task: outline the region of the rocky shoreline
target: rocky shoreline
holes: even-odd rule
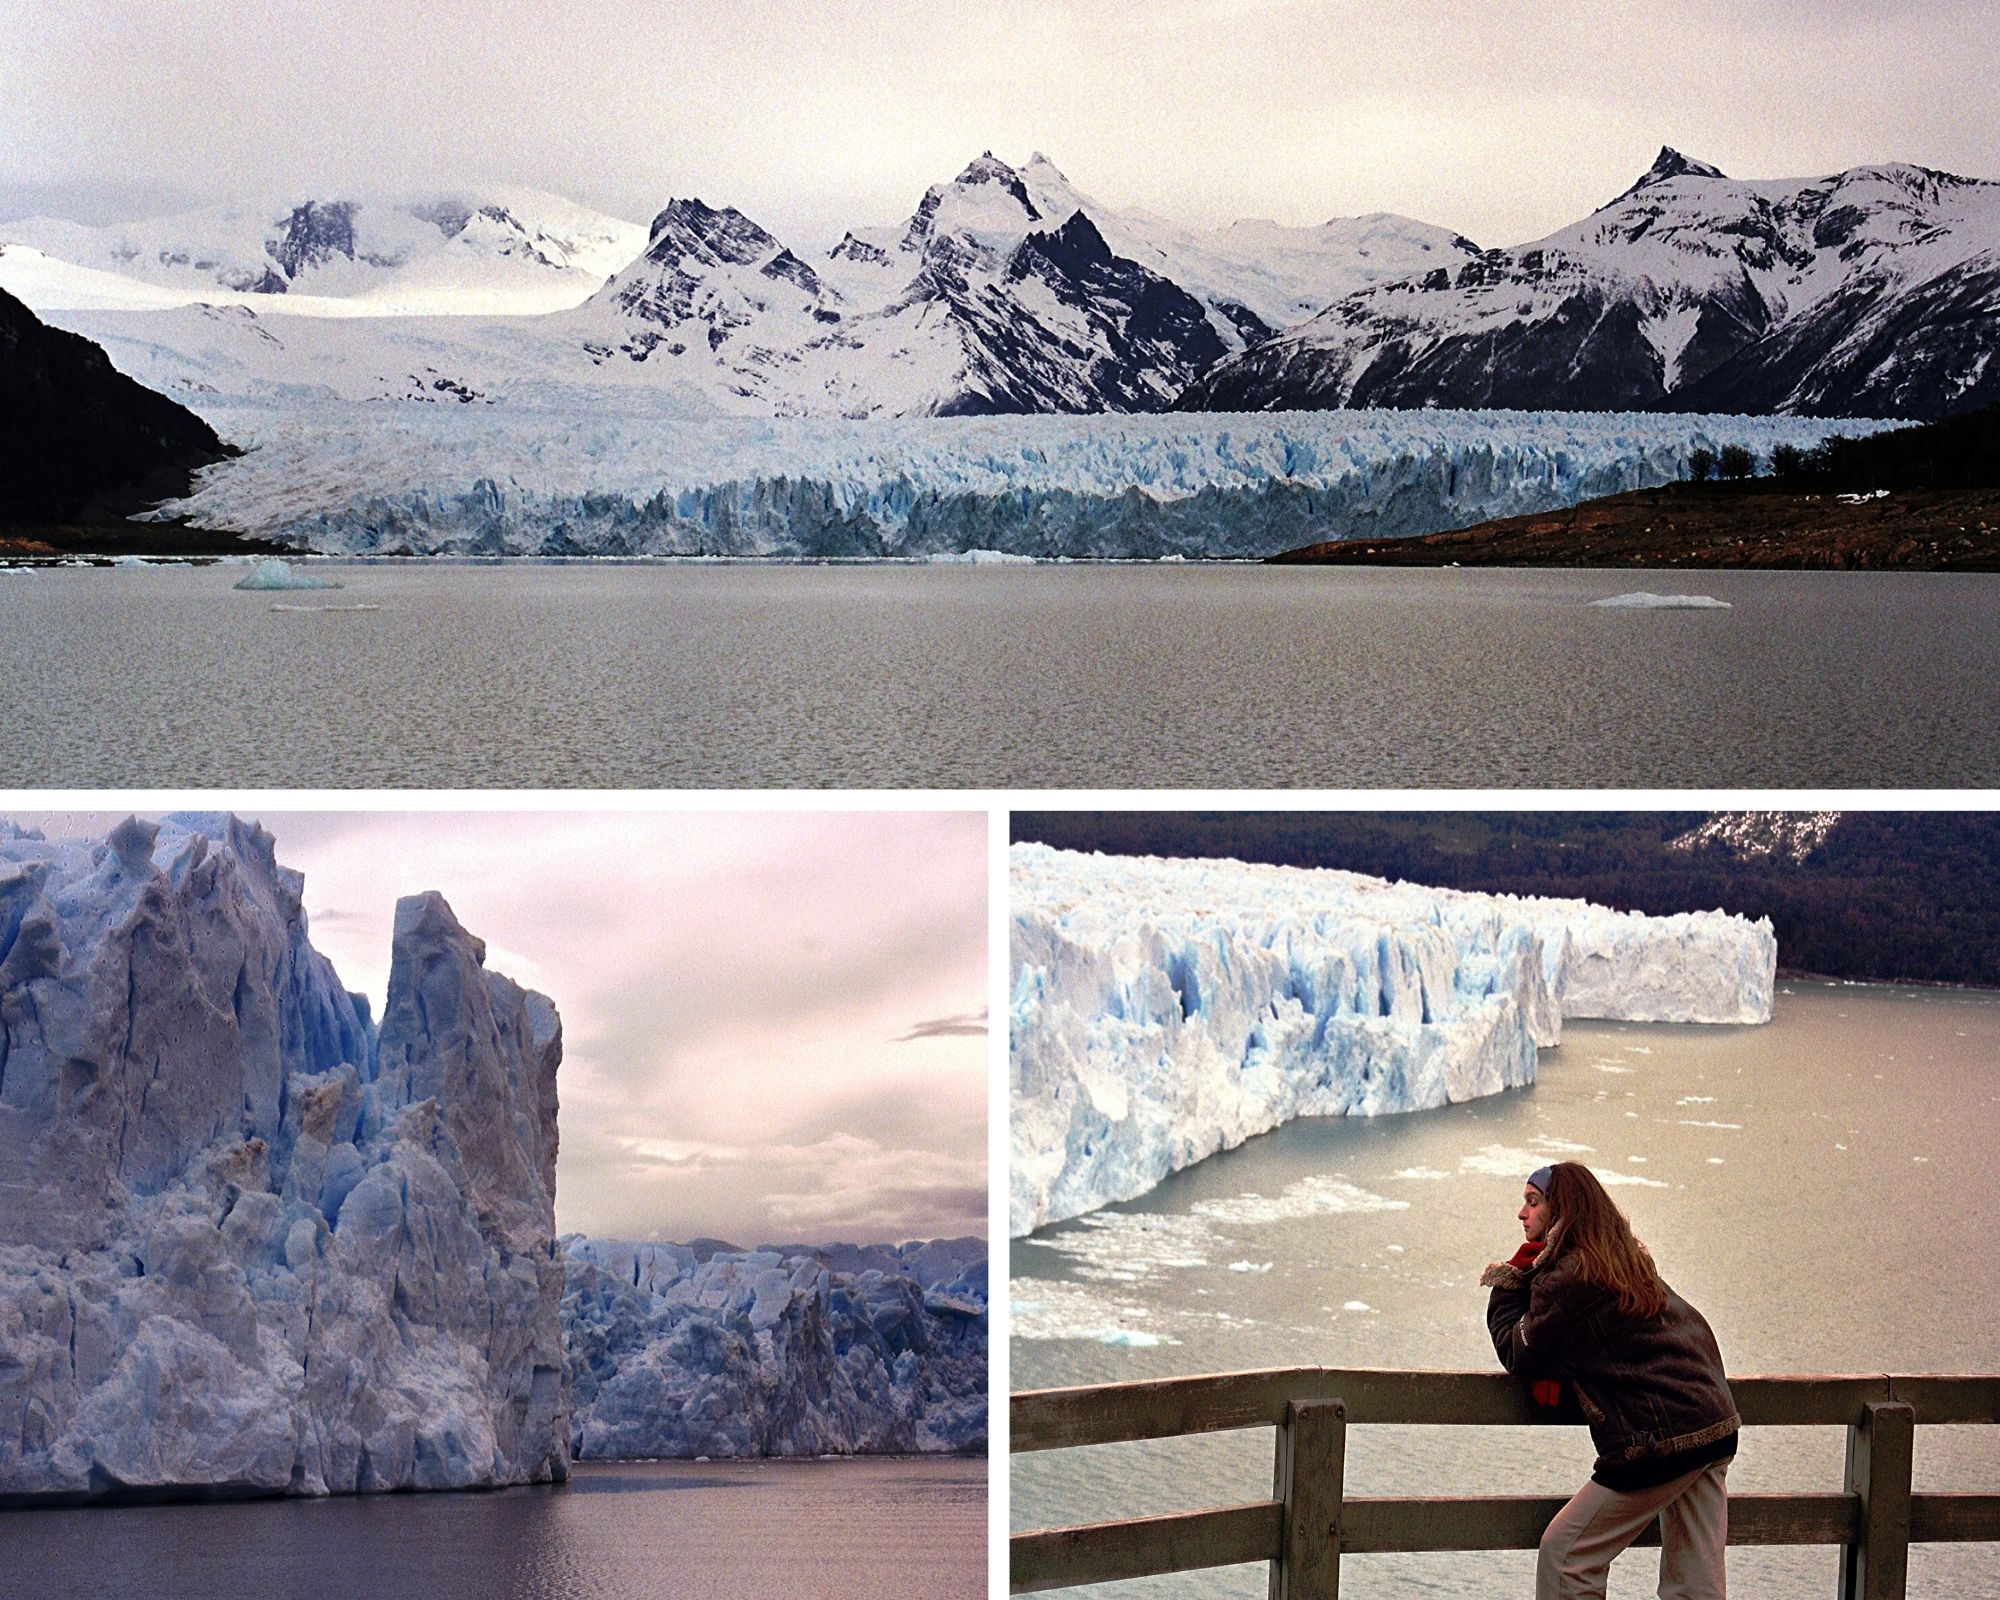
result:
[[[2000,488],[1908,489],[1855,494],[1812,492],[1766,483],[1681,483],[1586,501],[1564,510],[1483,522],[1460,530],[1410,538],[1327,541],[1270,557],[1272,564],[1622,568],[1752,568],[2000,571]]]

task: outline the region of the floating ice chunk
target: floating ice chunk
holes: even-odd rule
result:
[[[272,557],[260,560],[253,571],[233,585],[238,590],[265,591],[338,589],[342,585],[311,573],[294,569],[284,559]]]
[[[1352,1312],[1371,1312],[1375,1309],[1366,1302],[1355,1300],[1350,1300],[1343,1303],[1341,1310]]]
[[[1599,599],[1589,602],[1593,607],[1611,609],[1731,609],[1731,603],[1705,595],[1683,594],[1655,594],[1644,590]]]
[[[1032,555],[987,548],[978,548],[965,551],[931,553],[923,559],[929,564],[962,565],[1034,565],[1036,560]]]
[[[382,609],[378,604],[367,603],[315,605],[301,605],[277,603],[270,608],[274,612],[312,613],[347,612],[373,612]]]
[[[1096,1336],[1099,1343],[1126,1348],[1148,1348],[1158,1346],[1164,1342],[1159,1335],[1137,1330],[1123,1329],[1104,1330]]]
[[[1232,1200],[1199,1202],[1190,1209],[1197,1216],[1222,1225],[1258,1224],[1321,1215],[1372,1212],[1410,1209],[1409,1202],[1388,1199],[1338,1179],[1315,1176],[1289,1186],[1275,1199],[1248,1193]]]
[[[1243,1273],[1270,1273],[1274,1267],[1274,1262],[1255,1263],[1245,1260],[1228,1263],[1228,1271]]]

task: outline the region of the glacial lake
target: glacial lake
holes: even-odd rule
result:
[[[27,787],[1979,787],[2000,784],[2000,575],[1279,569],[1243,565],[845,566],[655,563],[340,565],[337,592],[236,593],[241,565],[0,571],[0,784]],[[1589,601],[1637,590],[1711,595],[1731,609],[1606,610]]]
[[[336,1600],[407,1596],[422,1600],[853,1600],[984,1600],[987,1580],[987,1464],[984,1460],[888,1458],[820,1462],[594,1463],[579,1465],[567,1486],[482,1493],[387,1495],[169,1506],[0,1511],[0,1592],[58,1600],[268,1600],[276,1594]]]
[[[1285,1365],[1499,1370],[1485,1328],[1480,1269],[1519,1243],[1515,1212],[1525,1171],[1570,1152],[1620,1181],[1613,1190],[1673,1284],[1709,1317],[1732,1372],[2000,1372],[2000,1170],[2000,994],[1785,981],[1763,1028],[1568,1023],[1533,1087],[1433,1111],[1375,1118],[1303,1119],[1173,1176],[1142,1198],[1013,1244],[1012,1388],[1023,1389]],[[1273,1433],[1251,1430],[1196,1439],[1025,1454],[1012,1459],[1011,1519],[1017,1529],[1250,1501],[1271,1492]],[[1588,1477],[1593,1454],[1584,1429],[1355,1427],[1348,1433],[1346,1483],[1353,1494],[1569,1494]],[[1341,1593],[1376,1600],[1532,1594],[1533,1552],[1346,1557]],[[1749,1428],[1728,1478],[1732,1492],[1841,1488],[1844,1429]],[[2000,1427],[1918,1427],[1914,1460],[1917,1489],[2000,1492]],[[1731,1549],[1731,1590],[1758,1600],[1822,1600],[1837,1590],[1838,1552],[1826,1547]],[[2000,1545],[1913,1546],[1910,1594],[1964,1600],[2000,1598]],[[1071,1591],[1121,1600],[1263,1597],[1265,1567],[1245,1566]],[[1298,1184],[1331,1174],[1399,1208],[1331,1211]],[[1653,1595],[1658,1552],[1634,1551],[1612,1567],[1611,1600]]]

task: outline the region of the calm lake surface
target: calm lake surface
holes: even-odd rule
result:
[[[814,1462],[582,1464],[567,1486],[468,1494],[388,1495],[197,1505],[0,1512],[0,1593],[102,1600],[271,1600],[271,1596],[511,1600],[982,1600],[986,1592],[986,1462],[897,1458]]]
[[[437,787],[1966,787],[2000,783],[2000,575],[1275,569],[1241,566],[840,567],[658,564],[342,566],[339,592],[236,593],[242,566],[38,570],[0,575],[0,783],[18,786]],[[1587,601],[1639,589],[1711,594],[1730,610],[1604,610]]]
[[[1525,1171],[1570,1152],[1619,1182],[1613,1190],[1673,1284],[1710,1318],[1732,1372],[2000,1372],[2000,1174],[2000,995],[1785,982],[1765,1028],[1569,1023],[1534,1087],[1439,1110],[1391,1117],[1301,1120],[1170,1178],[1144,1198],[1014,1244],[1012,1386],[1028,1388],[1295,1364],[1495,1370],[1478,1272],[1519,1243],[1514,1213]],[[1012,1525],[1026,1528],[1247,1501],[1270,1493],[1273,1434],[1257,1430],[1200,1439],[1030,1454],[1012,1460]],[[1347,1486],[1357,1494],[1569,1494],[1588,1476],[1593,1455],[1584,1429],[1362,1428],[1347,1435]],[[1343,1597],[1531,1595],[1533,1552],[1348,1557],[1342,1564]],[[1747,1429],[1729,1481],[1732,1491],[1840,1488],[1844,1429]],[[2000,1428],[1918,1427],[1915,1460],[1917,1489],[2000,1491]],[[1837,1589],[1834,1549],[1732,1549],[1731,1589],[1754,1600],[1823,1600]],[[2000,1598],[2000,1545],[1913,1546],[1910,1593],[1959,1600]],[[1116,1597],[1262,1597],[1266,1570],[1250,1566],[1078,1590]],[[1330,1173],[1399,1208],[1331,1211],[1294,1185]],[[1640,1550],[1612,1567],[1612,1600],[1652,1595],[1658,1554]]]

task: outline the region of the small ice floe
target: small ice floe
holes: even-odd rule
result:
[[[1706,595],[1682,594],[1655,594],[1644,590],[1594,600],[1588,603],[1593,607],[1611,609],[1731,609],[1731,603]]]
[[[372,603],[332,604],[294,604],[276,603],[270,607],[275,612],[317,613],[328,612],[372,612],[381,610],[380,605]]]
[[[1711,1156],[1706,1159],[1706,1164],[1713,1165],[1725,1165],[1724,1158]]]
[[[232,587],[239,590],[262,591],[338,589],[342,586],[338,583],[291,567],[283,558],[270,557],[260,560],[255,568]]]
[[[1373,1312],[1375,1308],[1365,1302],[1357,1300],[1351,1300],[1343,1303],[1341,1310],[1351,1312]]]
[[[1184,564],[1188,558],[1182,553],[1168,553],[1157,558],[1160,564]]]
[[[1716,1097],[1703,1095],[1688,1095],[1681,1098],[1675,1103],[1679,1106],[1704,1105],[1714,1103]]]
[[[958,552],[938,552],[927,555],[925,559],[928,564],[988,565],[1035,565],[1035,557],[1026,554],[984,548]]]
[[[1246,1260],[1242,1260],[1229,1263],[1227,1270],[1242,1273],[1268,1273],[1272,1271],[1274,1266],[1274,1262],[1266,1262],[1259,1264]]]
[[[1105,1330],[1096,1336],[1098,1342],[1121,1348],[1149,1348],[1158,1346],[1164,1342],[1159,1335],[1137,1330],[1119,1328]]]

